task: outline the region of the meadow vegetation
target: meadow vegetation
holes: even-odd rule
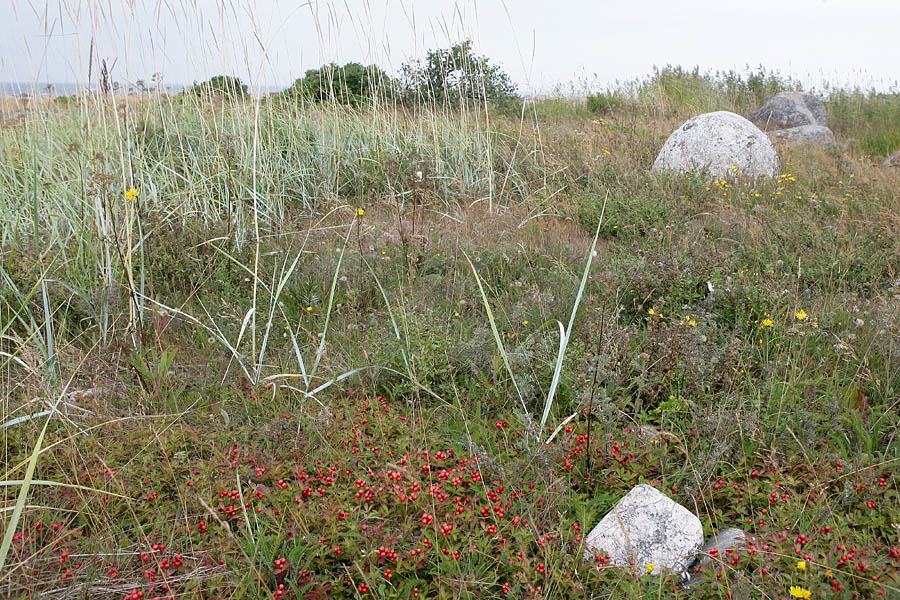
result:
[[[260,98],[237,92],[76,99],[0,125],[0,387],[3,393],[0,589],[5,597],[208,598],[895,598],[900,596],[900,241],[900,171],[880,168],[881,158],[900,147],[900,96],[837,90],[826,101],[837,149],[782,148],[782,176],[770,181],[707,180],[695,175],[650,176],[650,166],[667,135],[688,117],[715,109],[746,113],[789,83],[772,74],[712,75],[672,67],[583,101],[563,98],[492,103],[485,87],[398,103],[366,86],[382,76],[356,64],[354,100],[301,82],[337,74],[331,66],[307,74],[290,93]],[[696,567],[700,582],[689,590],[672,574],[652,578],[609,566],[601,553],[584,562],[584,535],[636,483],[650,483],[699,515],[707,535],[734,525],[752,534],[751,546]]]

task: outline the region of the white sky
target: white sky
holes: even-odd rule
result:
[[[147,80],[158,70],[169,84],[189,83],[218,74],[236,74],[255,86],[288,85],[306,70],[328,61],[377,63],[393,75],[402,62],[469,37],[478,51],[502,65],[523,90],[546,91],[561,83],[580,91],[650,74],[654,65],[676,64],[710,70],[763,66],[800,79],[807,85],[837,84],[897,90],[900,73],[900,0],[316,0],[0,0],[0,81],[82,82],[87,80],[91,43],[94,39],[94,82],[97,57],[117,60],[112,79],[123,81]]]

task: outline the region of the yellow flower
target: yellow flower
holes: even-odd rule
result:
[[[125,191],[124,195],[126,200],[133,200],[138,196],[140,192],[138,189],[134,188],[130,188]]]
[[[365,212],[366,211],[362,208],[358,208],[357,211],[357,215],[360,217],[364,216]]]
[[[773,327],[774,325],[773,321],[769,318],[767,318],[762,321],[762,326],[765,327]]]
[[[807,566],[805,560],[801,560],[796,563],[796,567],[798,570],[805,571]]]
[[[307,306],[309,307],[306,307],[306,311],[309,312],[313,311],[311,306]]]
[[[830,569],[825,571],[825,577],[830,579],[833,578],[833,573]]]
[[[801,320],[806,320],[808,317],[807,312],[806,314],[805,310],[802,309],[796,313],[795,314],[796,319]]]
[[[807,599],[811,598],[811,592],[804,588],[797,586],[791,586],[789,590],[790,595],[796,598]]]
[[[653,308],[649,308],[648,310],[648,314],[652,316],[653,314],[654,316],[655,312]]]
[[[654,571],[655,565],[652,563],[647,563],[646,568],[646,572],[648,575],[652,573]]]
[[[455,311],[453,316],[458,318],[460,315],[460,313],[456,312]]]
[[[529,321],[527,320],[525,320],[521,323],[524,325],[528,325],[529,323]]]

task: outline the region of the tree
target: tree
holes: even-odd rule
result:
[[[196,95],[208,98],[215,96],[227,100],[239,100],[248,97],[248,88],[238,77],[222,75],[217,75],[204,82],[196,83],[183,92],[188,95]]]
[[[319,102],[330,102],[355,106],[372,100],[381,95],[389,94],[394,87],[387,74],[375,65],[364,66],[358,63],[351,62],[341,66],[331,62],[317,69],[307,70],[304,77],[296,80],[292,86],[285,91],[285,96],[293,98],[301,97],[308,100]]]
[[[418,60],[408,62],[401,66],[401,77],[404,89],[411,97],[430,102],[438,102],[465,103],[469,101],[483,101],[488,100],[504,102],[513,98],[517,90],[516,86],[505,72],[498,65],[492,64],[487,57],[474,54],[470,39],[447,48],[428,51],[424,61]]]

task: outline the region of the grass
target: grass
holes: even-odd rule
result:
[[[71,101],[0,128],[0,380],[3,390],[2,552],[0,584],[6,597],[291,597],[784,598],[798,585],[817,598],[889,598],[900,594],[898,463],[900,173],[878,167],[895,127],[896,97],[847,92],[831,94],[827,107],[841,145],[837,150],[781,149],[783,175],[772,181],[706,181],[690,176],[649,176],[649,167],[667,135],[693,113],[722,108],[744,112],[781,84],[765,72],[738,80],[670,69],[635,84],[597,115],[569,99],[542,100],[514,113],[375,107],[308,106],[263,99],[227,103],[178,98]],[[658,579],[607,566],[603,554],[582,562],[585,534],[636,483],[650,483],[700,516],[707,536],[724,527],[744,527],[753,537],[749,548],[704,563],[690,592],[670,573]]]

